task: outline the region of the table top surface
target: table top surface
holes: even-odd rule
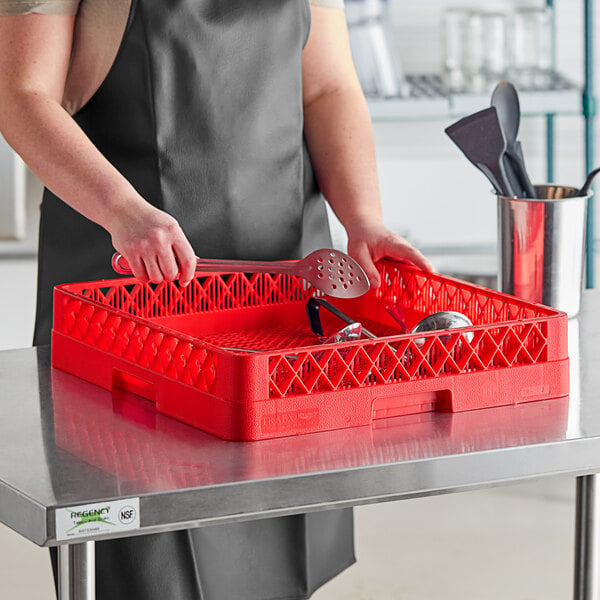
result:
[[[578,475],[600,471],[600,372],[594,355],[600,338],[600,319],[595,308],[600,303],[600,292],[585,291],[581,315],[569,322],[571,397],[459,413],[437,412],[382,420],[371,426],[255,442],[227,442],[155,412],[151,402],[130,394],[115,395],[50,366],[50,349],[45,347],[0,352],[0,521],[39,545],[56,545],[56,540],[55,513],[62,508],[121,499],[139,498],[141,528],[133,533],[149,533],[205,524],[280,515],[470,489],[525,479],[556,475]]]

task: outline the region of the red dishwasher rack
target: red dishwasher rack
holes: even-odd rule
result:
[[[181,288],[175,283],[143,284],[132,278],[66,284],[55,287],[52,365],[110,390],[120,388],[152,400],[160,412],[230,441],[257,440],[371,424],[374,419],[439,410],[461,411],[565,396],[569,393],[567,331],[567,314],[449,277],[422,271],[409,265],[386,260],[379,263],[383,286],[355,300],[328,299],[377,335],[376,339],[321,345],[309,329],[305,309],[308,298],[321,294],[300,278],[290,275],[227,273],[198,274],[189,286]],[[461,312],[473,322],[473,327],[405,335],[386,309],[391,303],[403,307],[409,328],[429,314],[446,309]],[[334,331],[344,325],[322,309],[324,327]]]

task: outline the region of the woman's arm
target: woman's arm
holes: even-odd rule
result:
[[[0,130],[7,141],[45,185],[74,209],[103,227],[111,234],[113,244],[127,259],[137,277],[158,282],[164,278],[172,281],[181,269],[181,283],[187,283],[192,279],[195,267],[194,252],[175,219],[146,202],[127,181],[98,150],[61,105],[70,57],[75,16],[29,14],[0,17]]]
[[[374,286],[379,286],[379,277],[373,263],[384,256],[407,260],[425,269],[432,269],[427,259],[404,239],[385,228],[383,224],[371,123],[366,102],[353,66],[344,14],[342,10],[311,6],[312,23],[311,32],[303,54],[303,72],[305,135],[319,184],[323,193],[348,234],[348,252],[360,261]]]

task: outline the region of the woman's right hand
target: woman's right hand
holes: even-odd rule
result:
[[[76,15],[32,13],[0,17],[0,130],[5,139],[25,161],[29,167],[48,188],[71,207],[109,232],[114,246],[128,261],[135,276],[144,281],[174,280],[179,272],[180,284],[188,284],[194,276],[196,260],[193,250],[176,220],[147,202],[138,194],[131,184],[102,154],[62,106],[72,47]]]
[[[173,281],[178,277],[181,285],[186,286],[193,279],[196,265],[196,257],[193,249],[176,219],[139,198],[137,202],[124,203],[106,226],[111,235],[114,248],[123,255],[129,264],[135,277],[142,281],[158,283],[164,281]]]

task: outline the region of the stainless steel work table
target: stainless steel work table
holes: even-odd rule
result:
[[[595,489],[600,466],[600,339],[599,292],[585,292],[581,317],[570,322],[571,397],[454,414],[442,412],[377,421],[373,426],[249,443],[226,442],[154,412],[152,403],[132,395],[115,395],[50,367],[49,347],[0,352],[0,521],[40,546],[59,545],[61,599],[87,600],[94,597],[94,539],[149,533],[219,523],[467,490],[532,478],[570,474],[577,477],[577,521],[575,535],[575,599],[600,599],[599,491]],[[68,507],[139,498],[140,529],[117,533],[106,533],[65,541],[57,540],[56,513]]]

